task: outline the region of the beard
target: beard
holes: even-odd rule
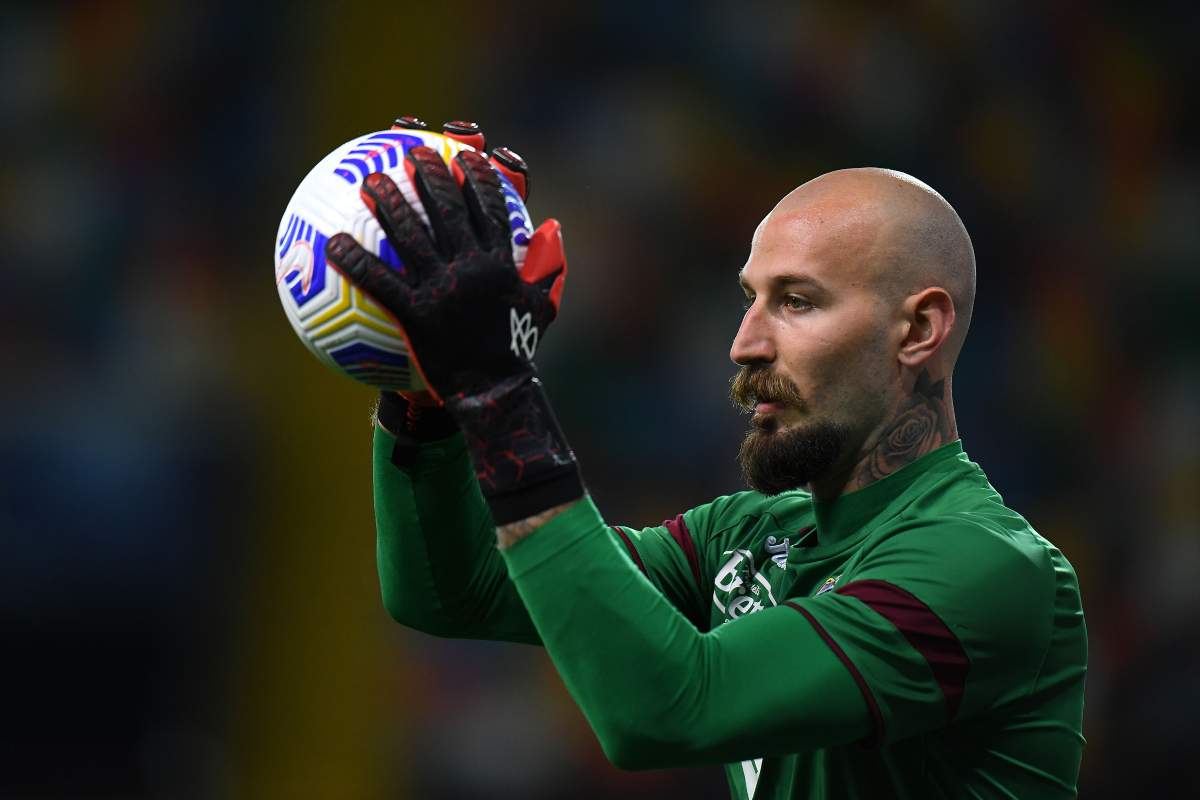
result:
[[[807,485],[826,476],[842,454],[850,436],[849,427],[829,421],[819,421],[782,430],[775,416],[752,419],[752,427],[739,448],[738,461],[745,481],[753,489],[769,496]],[[804,402],[797,387],[790,380],[770,372],[764,367],[743,367],[731,382],[731,399],[744,410],[752,411],[757,402],[765,401],[782,403],[797,409],[804,409]]]
[[[738,454],[738,461],[745,481],[752,489],[769,496],[807,485],[828,475],[844,449],[849,433],[846,427],[830,422],[819,422],[799,427],[780,430],[774,420],[768,419],[762,424],[756,423],[743,441]]]

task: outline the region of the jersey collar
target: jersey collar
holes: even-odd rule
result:
[[[861,538],[858,534],[865,535],[872,527],[869,523],[879,516],[921,478],[939,465],[963,455],[961,440],[956,440],[921,457],[897,471],[861,489],[841,496],[830,502],[821,502],[814,497],[813,506],[816,519],[819,547],[823,550],[827,547],[848,544],[851,539]]]

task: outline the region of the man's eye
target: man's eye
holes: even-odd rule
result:
[[[797,295],[786,295],[783,301],[783,305],[791,310],[805,311],[814,308],[812,304],[802,297]]]

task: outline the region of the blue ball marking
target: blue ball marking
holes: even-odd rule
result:
[[[348,371],[356,370],[360,371],[387,367],[391,367],[408,372],[410,365],[408,356],[383,350],[368,344],[360,342],[355,342],[343,347],[330,351],[329,355],[341,366]]]
[[[349,151],[346,156],[339,161],[339,166],[332,172],[352,184],[360,183],[370,173],[385,170],[384,157],[386,156],[389,167],[396,167],[399,163],[398,150],[406,152],[413,147],[425,145],[425,141],[417,136],[396,131],[388,131],[370,135],[355,143],[355,148]],[[370,166],[364,159],[350,157],[355,155],[366,156],[375,162]]]
[[[280,237],[277,244],[282,246],[281,247],[278,254],[281,259],[286,251],[287,245],[284,245],[284,242],[293,231],[297,225],[298,217],[294,213],[290,215],[288,224],[284,232]]]
[[[388,240],[385,238],[380,242],[379,251],[379,258],[385,263],[393,267],[402,274],[406,271],[402,261]]]
[[[504,174],[497,171],[508,212],[513,241],[518,245],[528,245],[532,229],[532,221],[519,193],[509,179]]]
[[[281,256],[298,240],[310,241],[312,250],[313,260],[309,286],[306,292],[301,280],[294,281],[288,288],[298,308],[303,306],[325,288],[326,263],[324,249],[328,237],[314,229],[313,225],[298,218],[297,231],[300,231],[294,238],[290,238],[281,252]],[[295,273],[295,269],[282,276],[286,279]]]

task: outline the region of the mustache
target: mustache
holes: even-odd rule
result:
[[[764,366],[743,366],[731,380],[730,389],[730,396],[734,405],[750,413],[758,402],[777,402],[796,407],[803,407],[804,403],[797,386],[789,379],[771,372],[769,368]]]

